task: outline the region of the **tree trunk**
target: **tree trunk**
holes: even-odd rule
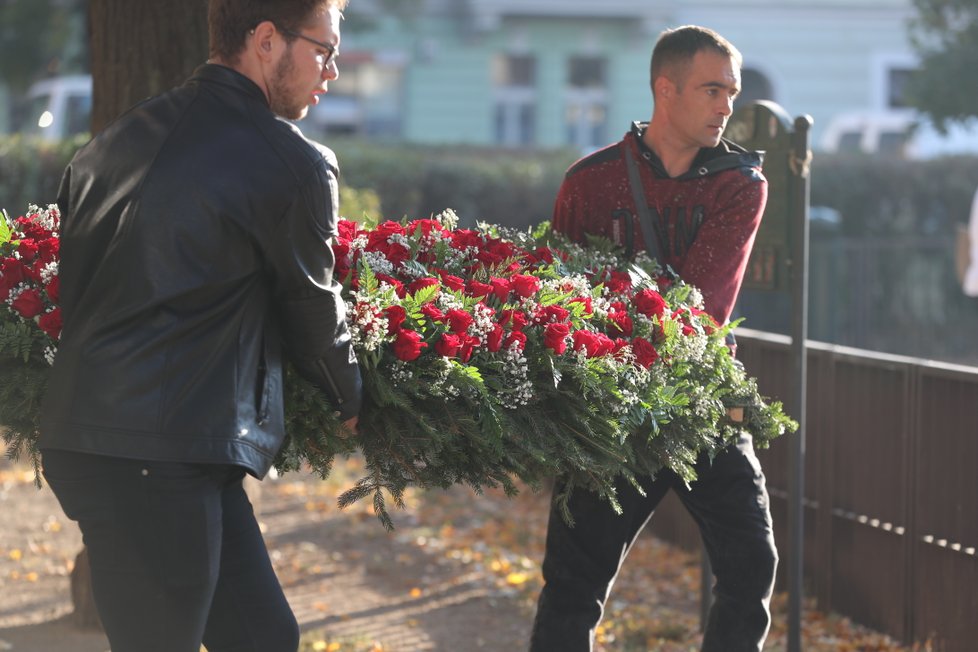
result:
[[[170,0],[166,2],[147,2],[127,0],[89,0],[89,42],[93,86],[92,135],[96,134],[133,104],[180,84],[207,58],[207,2],[203,0]],[[71,576],[72,599],[74,608],[73,620],[78,626],[100,628],[101,624],[94,604],[87,550],[83,549],[78,555]]]
[[[135,103],[180,84],[207,58],[206,0],[170,0],[166,2],[134,2],[130,0],[89,0],[89,27],[91,66],[93,78],[93,107],[91,128],[93,135]]]

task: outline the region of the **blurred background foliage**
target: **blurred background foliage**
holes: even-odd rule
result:
[[[918,161],[847,155],[817,155],[812,163],[812,197],[809,334],[815,340],[885,352],[977,365],[978,301],[962,295],[954,270],[954,246],[956,230],[966,220],[974,192],[973,179],[978,178],[978,157],[950,157]],[[456,146],[442,147],[379,144],[357,139],[330,141],[341,163],[341,215],[351,219],[393,219],[428,217],[450,207],[461,217],[461,225],[470,227],[481,221],[522,228],[550,219],[554,197],[565,170],[575,159],[574,151],[518,151]],[[0,138],[0,204],[12,217],[23,213],[29,203],[54,203],[62,171],[85,137],[44,145],[16,135]],[[788,334],[790,325],[785,297],[744,291],[740,312],[746,327]]]

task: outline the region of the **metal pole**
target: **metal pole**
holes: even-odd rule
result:
[[[794,177],[791,211],[793,219],[792,256],[792,295],[793,299],[792,344],[793,371],[795,380],[793,407],[799,427],[793,438],[790,459],[788,520],[789,534],[789,549],[787,574],[788,584],[788,652],[802,652],[802,639],[804,528],[804,493],[805,439],[807,376],[807,364],[806,345],[807,339],[809,224],[809,131],[813,121],[808,115],[795,119],[790,163]]]

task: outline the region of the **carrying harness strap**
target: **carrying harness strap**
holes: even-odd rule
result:
[[[628,178],[646,247],[647,254],[661,265],[663,264],[660,254],[659,239],[650,213],[638,167],[628,143],[622,142],[622,154],[626,164]]]

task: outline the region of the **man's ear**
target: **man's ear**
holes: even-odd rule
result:
[[[655,81],[653,86],[654,90],[654,97],[658,99],[665,100],[671,98],[675,93],[675,86],[669,78],[664,75],[660,75]]]
[[[276,43],[275,37],[277,33],[275,25],[270,21],[263,21],[254,28],[253,41],[251,47],[255,49],[259,57],[263,59],[267,59],[271,57],[274,51]]]

